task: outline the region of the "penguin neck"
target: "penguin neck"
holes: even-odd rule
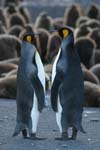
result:
[[[74,52],[74,40],[73,33],[72,33],[66,38],[64,38],[61,45],[62,49],[62,54],[64,55],[72,55]],[[68,56],[68,57],[69,57],[70,56]]]
[[[22,45],[21,58],[22,59],[23,59],[27,62],[28,60],[28,62],[32,62],[33,58],[33,57],[35,54],[35,49],[34,45],[31,44],[27,42],[23,41]],[[29,60],[30,60],[31,61],[29,61]]]
[[[61,52],[61,56],[63,59],[63,63],[64,61],[67,65],[67,69],[71,69],[73,64],[73,60],[77,61],[75,59],[75,55],[74,42],[73,34],[71,35],[67,38],[64,39],[61,45],[61,50],[62,48]]]

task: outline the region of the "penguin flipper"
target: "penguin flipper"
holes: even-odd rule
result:
[[[31,77],[32,84],[35,91],[38,102],[38,110],[41,112],[44,107],[44,105],[45,101],[44,103],[45,99],[44,90],[42,85],[37,75],[34,76],[33,74],[33,77]]]
[[[58,72],[55,77],[52,85],[51,92],[51,102],[52,108],[56,113],[57,111],[57,104],[58,96],[59,88],[63,80],[63,73],[60,73]]]

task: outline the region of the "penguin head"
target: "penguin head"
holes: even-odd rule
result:
[[[58,30],[58,32],[62,39],[66,38],[72,33],[73,33],[71,28],[66,26],[67,27],[63,27]]]
[[[23,36],[22,42],[23,41],[25,41],[32,44],[32,42],[34,38],[34,34],[32,33],[25,33]]]

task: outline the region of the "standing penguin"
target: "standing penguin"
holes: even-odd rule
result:
[[[39,55],[34,45],[31,44],[33,40],[34,36],[34,34],[29,33],[25,33],[25,34],[23,37],[21,53],[20,61],[18,69],[17,78],[17,118],[17,122],[15,130],[13,136],[17,136],[21,131],[25,139],[26,137],[27,139],[27,132],[28,130],[29,138],[34,140],[37,139],[41,139],[36,137],[36,132],[39,116],[39,115],[42,110],[44,106],[44,102],[45,96],[44,97],[45,87],[45,75],[42,63]]]
[[[79,56],[78,56],[77,52],[74,47],[74,39],[72,30],[68,27],[62,27],[64,28],[60,28],[58,32],[61,37],[62,37],[62,41],[61,46],[58,53],[54,63],[53,66],[52,75],[52,79],[51,98],[51,104],[53,109],[56,113],[56,120],[59,128],[62,135],[61,138],[56,138],[61,140],[65,140],[69,139],[68,132],[68,128],[71,127],[72,127],[72,134],[71,139],[76,139],[77,134],[78,130],[84,132],[84,131],[81,124],[82,120],[83,103],[84,99],[84,88],[82,72],[80,64]]]

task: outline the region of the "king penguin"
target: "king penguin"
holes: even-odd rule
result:
[[[16,125],[15,130],[13,136],[17,136],[21,131],[22,133],[24,138],[29,138],[34,140],[37,139],[41,139],[37,137],[36,138],[36,134],[39,116],[40,113],[44,107],[45,95],[45,75],[43,65],[40,57],[38,52],[35,47],[32,43],[32,39],[34,38],[34,34],[32,33],[25,33],[23,37],[22,44],[20,62],[18,67],[17,78],[17,95],[16,99],[17,105],[17,110]]]
[[[84,99],[84,85],[82,72],[80,64],[80,60],[77,52],[75,48],[74,47],[74,38],[72,29],[66,26],[67,27],[63,27],[58,30],[58,34],[61,36],[62,40],[62,42],[57,55],[54,62],[52,72],[52,78],[51,97],[51,104],[53,109],[56,113],[56,118],[57,124],[60,130],[61,136],[62,137],[58,138],[56,139],[62,140],[66,140],[71,139],[75,140],[76,139],[78,130],[85,133],[81,124],[82,122],[83,103]],[[71,127],[72,129],[72,134],[70,138],[68,134],[68,129]]]

